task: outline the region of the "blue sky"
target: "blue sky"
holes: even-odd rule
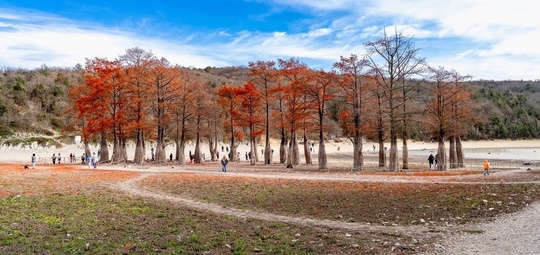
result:
[[[193,67],[247,65],[249,61],[296,57],[313,68],[329,70],[339,57],[365,53],[364,43],[381,38],[385,28],[391,33],[396,28],[405,35],[412,36],[421,56],[432,66],[455,70],[464,75],[472,75],[474,79],[492,79],[497,80],[516,79],[533,80],[540,79],[540,48],[537,44],[540,34],[540,1],[532,0],[509,1],[505,0],[457,0],[451,1],[429,0],[219,0],[183,1],[179,0],[145,1],[105,1],[57,0],[51,1],[33,0],[0,0],[0,67],[19,67],[33,69],[45,64],[49,66],[72,67],[77,63],[84,64],[85,58],[104,57],[114,59],[130,48],[137,47],[151,51],[158,57],[164,57],[174,64]]]

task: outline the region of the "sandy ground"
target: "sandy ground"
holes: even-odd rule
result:
[[[62,148],[45,148],[41,147],[29,148],[12,148],[0,147],[0,162],[13,163],[29,163],[32,154],[36,154],[39,163],[51,163],[51,155],[60,153],[64,162],[72,152],[79,161],[84,151],[83,146],[75,144],[64,145]],[[540,154],[540,140],[492,140],[490,141],[467,141],[463,142],[463,149],[481,149],[514,148],[537,148]],[[326,143],[326,147],[329,163],[342,163],[345,161],[352,161],[352,157],[353,145],[347,140],[343,138],[341,142],[330,141]],[[408,141],[408,145],[409,151],[423,152],[415,154],[426,154],[422,157],[422,163],[426,163],[424,159],[431,153],[436,153],[437,147],[437,143],[412,141]],[[378,144],[373,142],[368,142],[364,144],[363,152],[369,162],[369,157],[376,158],[378,150]],[[275,152],[273,156],[274,163],[279,161],[279,143],[276,141],[272,141],[272,148]],[[249,145],[245,144],[241,144],[237,150],[241,156],[241,160],[245,160],[245,153],[249,151]],[[151,149],[155,148],[155,144],[149,142],[146,151],[146,158],[151,159]],[[202,145],[202,151],[206,156],[209,161],[210,155],[207,145]],[[134,152],[134,146],[128,146],[128,158],[132,159]],[[175,149],[172,145],[165,148],[167,155],[174,153]],[[190,151],[194,151],[194,144],[188,144],[185,151],[187,155]],[[316,154],[318,150],[318,143],[313,148],[313,158],[316,162]],[[303,145],[300,143],[299,148],[301,156],[301,161],[303,161]],[[97,152],[99,147],[91,146],[92,152]],[[221,143],[218,148],[220,155],[224,155],[225,151],[221,152]],[[262,144],[258,146],[258,154],[263,148]],[[398,142],[399,149],[401,149],[401,141]],[[228,147],[228,144],[223,144],[224,149]],[[389,148],[390,144],[385,144],[385,147]],[[262,153],[258,156],[262,159]],[[531,160],[540,160],[540,158],[533,159]]]

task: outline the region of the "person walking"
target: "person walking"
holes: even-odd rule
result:
[[[96,169],[97,165],[97,160],[95,152],[94,151],[92,158],[91,157],[92,164],[94,169]]]
[[[224,155],[222,159],[221,158],[221,162],[222,168],[221,169],[223,173],[226,173],[226,167],[228,163],[228,160]]]
[[[32,165],[32,169],[35,169],[36,163],[36,158],[35,154],[36,153],[32,154],[31,161]]]
[[[483,173],[484,177],[486,175],[489,175],[489,163],[487,159],[485,159],[483,163],[484,172]]]
[[[433,155],[434,154],[430,154],[430,156],[428,158],[429,168],[430,170],[433,169],[433,166],[435,158]]]
[[[52,158],[52,163],[55,164],[56,162],[56,155],[57,154],[53,153]]]
[[[89,152],[86,156],[86,161],[88,165],[88,169],[90,169],[92,164],[91,159],[92,158]]]

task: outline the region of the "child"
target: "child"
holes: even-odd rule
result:
[[[489,175],[489,164],[487,159],[485,159],[483,163],[484,173],[483,171],[484,176],[487,175]]]

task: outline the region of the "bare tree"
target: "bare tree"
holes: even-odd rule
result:
[[[353,54],[349,57],[341,57],[341,61],[334,64],[334,68],[338,70],[338,74],[342,75],[338,85],[342,95],[345,97],[348,108],[343,114],[346,116],[350,116],[353,124],[352,128],[347,120],[342,126],[352,143],[354,148],[353,159],[353,167],[354,171],[362,171],[364,164],[362,148],[363,135],[362,131],[363,117],[363,106],[367,89],[364,82],[367,78],[363,70],[366,66],[366,59],[362,59]],[[350,118],[341,118],[344,120]]]
[[[388,36],[384,30],[384,37],[375,41],[366,43],[368,64],[371,68],[381,92],[387,103],[386,108],[384,112],[388,117],[390,133],[390,145],[389,170],[394,171],[398,170],[398,159],[397,140],[400,117],[399,110],[403,103],[403,90],[404,80],[415,73],[425,61],[417,56],[419,50],[412,41],[412,37],[408,37],[398,33],[396,28],[394,36]]]
[[[437,160],[437,170],[447,170],[447,158],[445,146],[445,139],[450,138],[456,134],[459,134],[465,130],[466,125],[462,125],[458,122],[467,122],[468,119],[472,119],[472,115],[471,108],[464,104],[460,106],[461,102],[465,102],[470,99],[471,93],[463,86],[455,82],[458,77],[456,71],[449,71],[441,67],[437,68],[429,67],[430,74],[428,78],[432,83],[430,97],[427,102],[425,123],[428,129],[436,134],[438,143]],[[451,147],[450,152],[455,161],[456,151],[454,141],[451,141]]]

